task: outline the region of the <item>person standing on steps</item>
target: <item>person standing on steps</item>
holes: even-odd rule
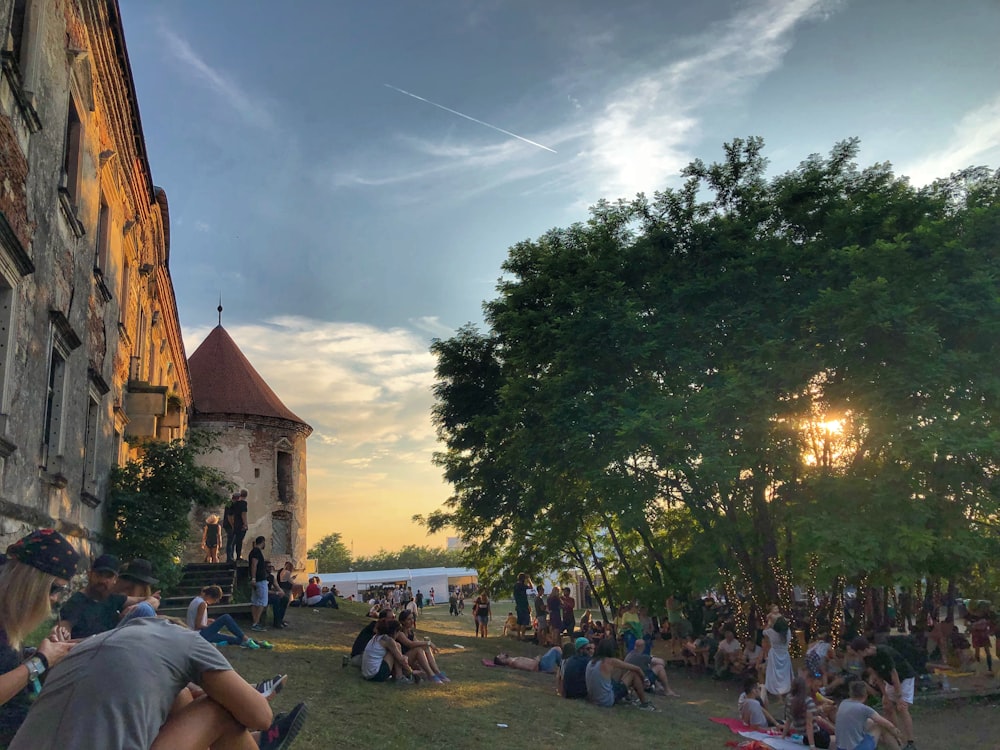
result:
[[[205,562],[210,563],[219,563],[219,557],[218,553],[221,541],[221,535],[222,529],[220,525],[218,515],[212,513],[207,517],[203,528],[202,547],[206,554]]]
[[[235,555],[234,548],[236,532],[233,523],[233,506],[239,498],[239,493],[234,493],[223,511],[223,519],[222,528],[225,534],[226,548],[226,560],[227,564],[231,564],[235,562]]]

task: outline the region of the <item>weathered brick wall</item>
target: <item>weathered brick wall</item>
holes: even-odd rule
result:
[[[25,249],[29,248],[34,227],[28,217],[26,184],[28,172],[28,163],[21,149],[11,121],[6,117],[0,116],[0,190],[0,208],[18,239]]]

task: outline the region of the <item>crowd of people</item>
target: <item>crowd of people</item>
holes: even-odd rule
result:
[[[253,685],[239,676],[212,642],[225,626],[241,646],[249,641],[232,621],[206,618],[207,603],[222,592],[209,586],[188,610],[188,623],[157,615],[159,596],[152,589],[158,582],[148,561],[137,559],[123,567],[113,555],[101,555],[91,563],[85,588],[66,597],[79,562],[79,555],[64,537],[52,529],[40,529],[9,546],[0,568],[0,744],[14,750],[57,747],[69,750],[127,747],[179,750],[211,747],[283,749],[290,745],[306,720],[307,708],[302,703],[286,714],[274,715],[269,703],[287,679],[279,674]],[[24,649],[23,639],[42,624],[63,600],[56,623],[35,649]]]

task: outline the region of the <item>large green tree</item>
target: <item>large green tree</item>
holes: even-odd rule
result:
[[[319,573],[334,573],[348,571],[351,567],[351,553],[342,540],[342,536],[338,531],[325,536],[308,550],[308,557],[317,561]]]
[[[995,366],[1000,318],[1000,176],[982,169],[968,171],[918,190],[884,164],[858,169],[856,141],[841,142],[826,157],[812,156],[790,173],[768,179],[760,139],[728,143],[721,163],[691,163],[681,188],[625,202],[597,204],[588,221],[511,247],[497,297],[486,304],[487,333],[467,327],[431,348],[438,358],[435,419],[444,448],[437,457],[455,491],[443,510],[426,519],[432,529],[453,525],[502,576],[515,565],[559,566],[571,561],[627,594],[653,583],[667,590],[681,585],[673,550],[684,543],[675,510],[682,507],[701,532],[698,578],[709,565],[750,592],[758,604],[788,597],[792,574],[811,556],[828,583],[835,576],[953,575],[968,567],[997,508],[995,446],[1000,388]]]
[[[105,548],[125,561],[140,557],[150,561],[162,586],[166,589],[179,578],[181,554],[190,531],[189,514],[194,506],[217,507],[224,503],[226,495],[233,485],[220,471],[198,464],[198,456],[216,449],[213,435],[202,431],[191,431],[185,439],[168,442],[152,441],[143,444],[141,457],[113,470],[106,501],[106,509],[109,530],[105,538]]]

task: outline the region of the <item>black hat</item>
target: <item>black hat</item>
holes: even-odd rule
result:
[[[103,554],[94,560],[91,566],[91,570],[95,572],[104,571],[115,573],[117,576],[120,566],[120,561],[116,556],[109,554]]]
[[[129,563],[119,575],[119,577],[153,585],[158,584],[158,579],[152,576],[152,566],[149,561],[141,558],[136,558]]]
[[[75,574],[79,556],[67,540],[59,533],[51,529],[41,529],[35,531],[8,547],[7,555],[44,573],[68,580]]]

